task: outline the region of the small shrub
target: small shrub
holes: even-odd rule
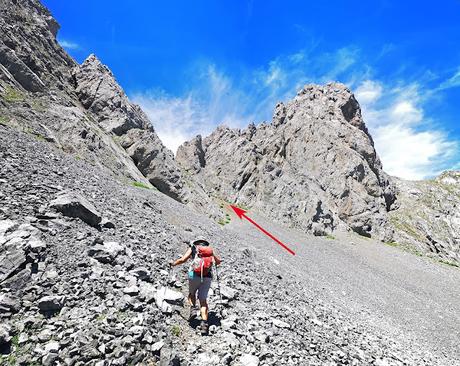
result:
[[[223,226],[227,223],[222,219],[219,219],[218,222],[218,224]]]
[[[171,330],[172,334],[177,337],[180,335],[181,331],[180,327],[177,325],[173,325],[172,329]]]
[[[326,239],[335,240],[335,236],[331,235],[332,234],[328,234],[324,237],[328,238]]]

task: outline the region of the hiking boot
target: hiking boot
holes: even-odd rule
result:
[[[207,335],[209,330],[209,329],[207,321],[202,320],[201,322],[200,329],[201,335]]]
[[[198,310],[197,307],[195,307],[191,306],[189,310],[189,315],[188,320],[191,321],[195,319],[196,319]]]

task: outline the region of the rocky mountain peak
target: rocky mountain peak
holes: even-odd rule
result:
[[[131,103],[121,87],[117,82],[109,68],[103,64],[93,53],[79,66],[75,67],[72,71],[76,91],[83,106],[98,115],[99,123],[106,131],[121,135],[134,128],[145,129],[151,129],[151,125],[146,115],[138,106]]]
[[[362,117],[359,105],[350,90],[342,84],[333,83],[326,85],[306,85],[292,101],[276,105],[271,124],[252,125],[244,130],[233,129],[223,126],[219,127],[207,137],[186,143],[179,148],[176,158],[182,167],[193,172],[202,184],[225,200],[244,204],[257,209],[288,224],[322,235],[340,228],[349,228],[364,235],[376,235],[385,237],[391,234],[382,229],[386,220],[386,213],[395,200],[393,189],[383,170]]]

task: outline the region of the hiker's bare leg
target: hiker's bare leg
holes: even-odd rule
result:
[[[208,319],[208,305],[206,300],[199,300],[200,304],[200,308],[201,318],[202,320],[207,321]]]
[[[188,299],[189,303],[192,307],[195,307],[196,305],[196,292],[194,293],[189,293]]]

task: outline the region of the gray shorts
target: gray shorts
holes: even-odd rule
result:
[[[206,300],[208,295],[209,290],[211,286],[211,283],[212,279],[208,277],[203,277],[203,282],[201,282],[201,277],[197,277],[195,278],[189,278],[189,293],[193,295],[191,296],[196,296],[196,292],[198,291],[198,299],[201,300]]]

